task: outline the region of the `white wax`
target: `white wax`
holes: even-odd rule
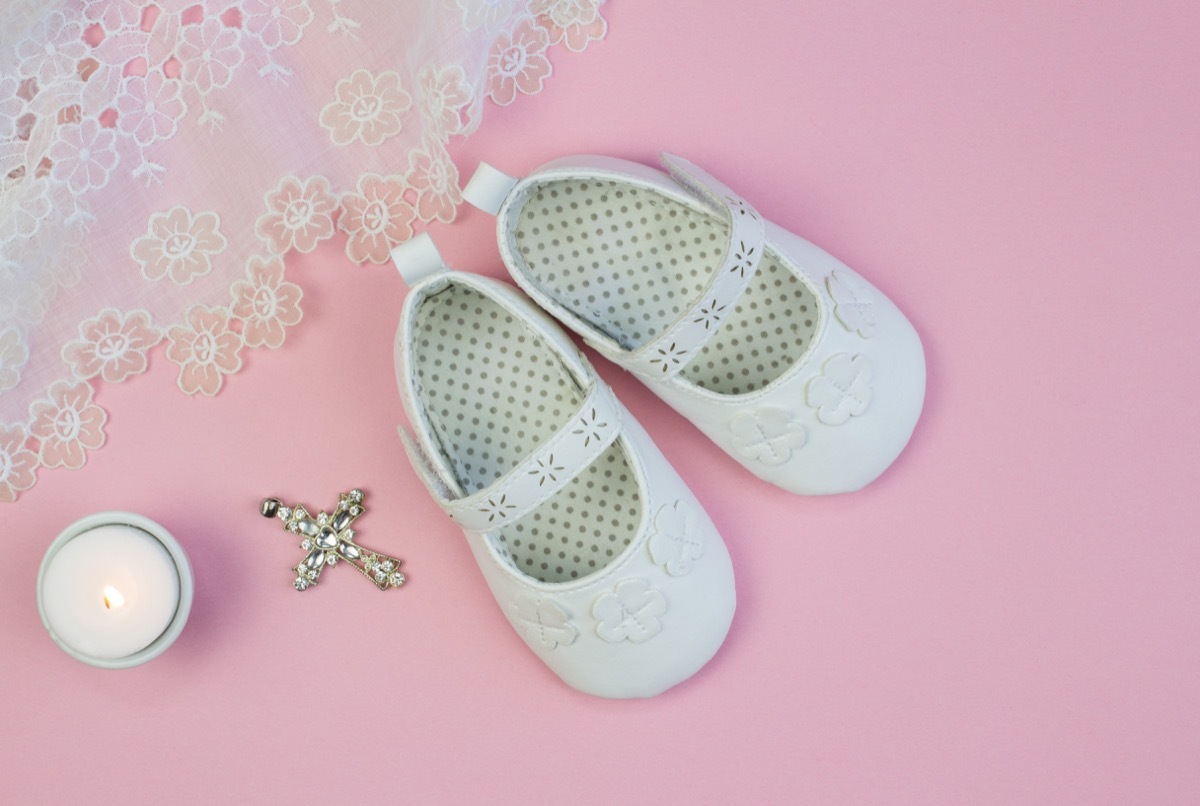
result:
[[[180,581],[177,568],[169,552],[156,538],[142,530],[128,525],[110,524],[89,529],[70,540],[53,556],[45,570],[41,591],[43,612],[51,628],[61,641],[81,653],[104,659],[124,658],[144,648],[165,631],[175,615],[180,600]]]

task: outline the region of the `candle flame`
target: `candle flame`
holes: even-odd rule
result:
[[[104,591],[104,601],[106,608],[110,609],[114,608],[118,608],[124,605],[125,599],[118,589],[112,586],[105,586]]]

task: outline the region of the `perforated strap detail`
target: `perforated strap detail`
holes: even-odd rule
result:
[[[559,492],[602,454],[619,435],[621,428],[620,409],[610,389],[602,382],[597,380],[578,413],[552,437],[525,460],[485,489],[466,497],[457,498],[443,485],[429,483],[428,459],[409,449],[411,459],[441,506],[454,521],[467,530],[481,532],[501,528],[516,522]]]
[[[730,243],[725,259],[708,284],[696,304],[661,335],[630,353],[614,355],[610,349],[601,351],[635,373],[660,378],[669,378],[681,371],[708,342],[731,313],[756,272],[762,255],[765,235],[763,221],[755,210],[725,185],[687,160],[664,153],[663,163],[673,179],[691,194],[725,218],[730,226]]]

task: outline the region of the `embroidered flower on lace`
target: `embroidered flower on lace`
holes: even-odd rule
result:
[[[36,472],[39,462],[37,454],[25,447],[29,436],[22,425],[9,426],[0,425],[0,502],[15,502],[18,493],[31,488],[36,480]]]
[[[489,68],[488,95],[497,105],[506,106],[512,103],[518,92],[531,95],[540,91],[546,78],[552,74],[552,67],[545,53],[550,44],[549,34],[530,17],[523,17],[510,33],[501,33],[493,44],[489,57]]]
[[[802,424],[793,420],[789,410],[773,407],[764,407],[749,411],[740,412],[730,420],[733,446],[741,456],[772,466],[782,464],[790,459],[794,451],[803,447],[807,440],[806,430]]]
[[[230,315],[226,310],[197,305],[191,308],[186,315],[188,325],[171,327],[168,333],[170,341],[167,352],[168,359],[181,366],[177,382],[180,389],[190,395],[200,393],[210,396],[215,395],[223,383],[223,376],[237,372],[241,367],[240,352],[244,343],[241,335],[229,329]]]
[[[661,617],[668,610],[665,596],[643,579],[631,578],[618,583],[613,591],[600,596],[593,605],[593,615],[597,620],[596,632],[604,640],[615,643],[626,640],[639,644],[658,634],[663,628]]]
[[[462,110],[470,104],[472,97],[463,68],[458,65],[451,65],[439,69],[428,63],[418,72],[417,83],[420,115],[423,123],[432,138],[443,141],[463,130]]]
[[[238,28],[226,26],[220,19],[210,17],[195,25],[184,26],[177,52],[178,57],[182,63],[182,78],[202,94],[207,94],[215,88],[224,88],[231,83],[236,69],[243,63],[244,55],[240,41],[241,33]]]
[[[79,469],[86,461],[86,452],[101,447],[105,441],[104,426],[108,415],[92,402],[93,390],[85,380],[74,384],[64,381],[56,381],[49,389],[48,399],[36,401],[30,406],[30,433],[41,441],[39,453],[41,464],[48,468],[61,466],[71,469]]]
[[[85,380],[100,375],[107,383],[118,383],[133,375],[143,373],[147,367],[148,350],[163,339],[161,331],[152,325],[149,313],[143,310],[123,313],[113,308],[104,308],[98,316],[81,324],[79,328],[80,338],[63,346],[62,358],[72,369],[76,377]]]
[[[346,145],[356,140],[376,147],[385,140],[400,133],[402,127],[401,116],[412,106],[412,98],[402,85],[400,75],[392,70],[375,75],[364,69],[358,69],[347,78],[340,80],[335,87],[335,99],[321,109],[319,123],[329,131],[332,141],[338,145]]]
[[[28,348],[21,339],[18,331],[14,329],[7,329],[0,332],[0,391],[14,388],[20,380],[21,370],[29,356]]]
[[[304,30],[314,20],[314,13],[306,0],[242,0],[243,27],[249,34],[256,38],[270,51],[282,45],[293,45],[301,40]]]
[[[20,60],[19,71],[22,76],[36,78],[41,88],[46,88],[60,81],[75,76],[77,64],[87,55],[87,47],[83,40],[83,29],[79,22],[67,19],[62,12],[56,10],[49,13],[36,23],[28,33],[27,37],[16,46],[16,56]]]
[[[806,403],[817,410],[819,421],[831,425],[844,424],[850,417],[864,414],[871,401],[871,368],[865,356],[859,355],[851,356],[847,353],[839,353],[830,357],[824,364],[821,375],[811,378],[806,385]]]
[[[525,634],[530,643],[548,649],[553,649],[560,645],[567,646],[574,642],[579,632],[571,623],[569,615],[563,608],[553,601],[537,598],[528,594],[520,594],[511,605],[517,627]]]
[[[70,124],[63,126],[48,155],[53,164],[51,175],[54,179],[66,183],[74,195],[80,195],[90,189],[102,188],[108,183],[110,175],[120,160],[115,147],[116,134],[113,130],[102,128],[95,118],[86,118],[78,124]]]
[[[255,233],[267,242],[272,252],[281,255],[292,249],[305,253],[314,250],[318,242],[334,235],[334,225],[332,215],[338,204],[330,192],[328,180],[320,176],[311,177],[303,182],[295,176],[287,176],[282,179],[277,187],[265,195],[266,212],[255,223]]]
[[[157,141],[169,139],[176,133],[179,122],[188,110],[180,94],[181,85],[178,80],[168,78],[159,71],[152,71],[143,76],[128,76],[122,91],[116,98],[117,129],[131,136],[142,147]]]
[[[249,259],[246,269],[247,279],[235,282],[231,289],[233,299],[232,314],[244,321],[243,336],[246,345],[252,347],[265,346],[271,348],[281,347],[285,337],[285,327],[297,324],[303,318],[299,303],[303,293],[300,287],[284,279],[284,263],[278,256],[267,257],[254,256]]]
[[[212,270],[212,257],[224,251],[229,243],[219,229],[219,218],[215,212],[203,212],[193,215],[186,207],[178,206],[167,211],[150,215],[147,234],[130,245],[130,254],[141,266],[142,273],[148,280],[159,280],[167,276],[179,285],[186,285],[198,277],[206,275]]]
[[[694,561],[700,559],[704,552],[703,532],[696,528],[696,518],[691,509],[683,500],[660,507],[654,517],[652,533],[648,541],[648,549],[654,562],[665,567],[668,574],[676,576],[684,575],[690,571]]]
[[[571,51],[582,52],[590,41],[602,39],[607,31],[607,22],[599,15],[599,8],[605,0],[531,0],[529,8],[530,13],[538,17],[538,22],[547,29],[552,45],[563,41]]]
[[[339,229],[349,234],[346,249],[347,256],[357,263],[383,263],[388,260],[391,247],[412,237],[413,233],[412,223],[416,215],[414,208],[403,197],[406,187],[401,176],[383,177],[369,172],[359,177],[357,192],[343,194],[341,201],[341,212],[338,222]]]
[[[428,222],[437,220],[448,223],[454,220],[456,207],[462,200],[457,169],[445,149],[440,143],[427,140],[422,149],[415,149],[409,154],[410,170],[408,181],[417,194],[416,212],[420,219]]]
[[[468,31],[474,31],[482,25],[488,33],[493,33],[499,29],[503,23],[507,21],[513,10],[514,0],[456,0],[463,13],[463,26]]]

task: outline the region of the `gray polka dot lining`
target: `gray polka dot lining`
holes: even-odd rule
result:
[[[488,297],[468,287],[453,283],[423,300],[415,313],[411,351],[419,401],[427,416],[436,441],[461,487],[469,495],[484,489],[521,462],[576,415],[586,396],[551,347],[537,334]],[[500,531],[497,547],[517,570],[543,582],[563,582],[581,578],[604,568],[633,540],[642,516],[635,476],[619,440],[562,490],[525,517]]]
[[[721,264],[728,240],[728,225],[715,215],[704,214],[659,193],[611,181],[564,179],[548,180],[529,188],[511,235],[529,280],[573,313],[630,351],[656,338],[698,301],[713,273]],[[778,378],[803,355],[810,343],[818,318],[818,302],[811,290],[768,250],[756,274],[723,326],[680,374],[696,386],[729,395],[750,393]]]

